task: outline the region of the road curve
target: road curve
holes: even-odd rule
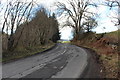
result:
[[[44,54],[39,54],[29,57],[12,62],[5,64],[2,65],[2,77],[5,78],[78,78],[83,74],[88,66],[89,62],[89,60],[88,60],[90,57],[87,52],[83,49],[74,45],[68,44],[66,44],[58,43],[56,47],[53,49],[49,51],[42,53]]]

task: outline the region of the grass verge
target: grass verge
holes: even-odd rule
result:
[[[56,44],[54,43],[50,43],[50,44],[39,46],[31,47],[28,49],[19,49],[12,52],[3,52],[2,55],[3,53],[2,62],[5,63],[16,60],[30,56],[37,54],[46,50],[54,46]]]

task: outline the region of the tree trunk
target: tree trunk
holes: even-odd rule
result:
[[[88,34],[90,31],[90,27],[88,25],[87,32]]]
[[[8,50],[10,51],[14,50],[13,49],[14,40],[13,35],[11,35],[8,40]]]
[[[13,50],[14,39],[13,32],[14,23],[12,23],[11,33],[9,38],[8,41],[8,50],[11,51]]]

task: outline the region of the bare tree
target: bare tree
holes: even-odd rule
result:
[[[58,12],[60,15],[65,14],[67,17],[68,15],[68,20],[66,25],[73,27],[75,29],[75,33],[77,36],[80,32],[82,28],[82,20],[83,18],[87,18],[88,15],[92,15],[92,17],[95,13],[89,11],[90,6],[95,6],[96,7],[98,6],[94,3],[92,2],[94,1],[88,0],[68,0],[68,3],[69,7],[66,7],[68,6],[64,3],[58,2],[56,3]],[[72,21],[72,23],[68,21],[71,19]]]
[[[29,17],[33,6],[33,0],[30,2],[29,3],[25,2],[21,2],[17,0],[16,1],[12,1],[8,2],[7,6],[6,7],[4,14],[4,20],[2,30],[2,34],[6,26],[8,30],[9,27],[10,31],[10,35],[8,39],[8,50],[11,50],[13,46],[14,42],[14,33],[15,31],[22,22],[24,18],[25,18],[27,21]]]
[[[118,0],[105,0],[108,2],[105,2],[108,6],[112,8],[113,7],[114,7],[118,6],[120,9],[120,1]]]
[[[116,26],[120,25],[120,1],[118,0],[106,0],[105,5],[110,7],[110,9],[114,8],[115,7],[119,8],[118,9],[117,13],[115,13],[119,15],[116,17],[112,17],[118,21],[116,22],[117,21],[113,21],[111,22],[115,23]]]
[[[83,21],[83,26],[86,31],[87,29],[87,32],[89,32],[93,29],[98,26],[98,24],[95,18],[89,17],[88,17],[84,23]]]
[[[27,23],[25,23],[21,24],[21,28],[20,26],[16,31],[15,35],[17,38],[19,34],[20,35],[21,33],[21,37],[19,41],[18,40],[18,44],[17,47],[21,46],[27,49],[29,49],[29,47],[40,46],[40,45],[44,45],[48,43],[49,43],[50,40],[54,42],[56,42],[58,40],[59,34],[58,27],[58,23],[56,19],[54,14],[49,16],[48,15],[48,11],[44,8],[39,8],[41,9],[37,11],[34,17],[35,18],[31,18],[33,19]],[[21,32],[21,31],[23,31],[22,35]],[[16,40],[15,38],[15,42],[16,44]],[[21,29],[24,28],[24,30]]]

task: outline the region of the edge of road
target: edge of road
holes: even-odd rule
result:
[[[83,66],[85,67],[81,67],[84,69],[82,70],[81,68],[82,71],[79,70],[75,72],[78,74],[74,75],[70,75],[72,76],[66,75],[67,76],[63,75],[64,73],[65,74],[71,71],[73,70],[68,71],[70,70],[67,68],[63,70],[65,71],[61,71],[55,75],[52,76],[53,80],[55,78],[68,78],[66,77],[71,78],[75,78],[73,79],[78,80],[80,78],[86,78],[84,79],[89,78],[103,78],[103,73],[100,71],[102,70],[99,59],[100,56],[98,55],[97,54],[95,51],[89,48],[84,47],[80,46],[76,46],[84,50],[87,55],[87,61],[86,59],[87,63],[86,61],[87,64]],[[70,62],[69,66],[72,65],[74,65],[74,61],[77,59],[73,58],[75,59],[72,59],[72,63]],[[76,67],[76,69],[79,69],[79,67]],[[80,65],[78,64],[77,64],[78,66]],[[63,74],[61,75],[62,72]]]
[[[17,59],[11,60],[6,62],[2,62],[2,64],[5,64],[13,62],[19,60],[30,57],[40,54],[44,54],[42,53],[47,52],[55,48],[58,44],[56,42],[55,45],[41,52],[39,52],[33,55],[27,56]]]
[[[104,78],[104,73],[102,73],[102,66],[100,64],[101,62],[99,60],[100,56],[93,50],[92,49],[81,46],[77,46],[80,47],[85,50],[88,56],[88,61],[87,59],[88,63],[83,72],[80,76],[80,78]]]
[[[79,74],[75,75],[78,77],[72,77],[76,79],[81,78],[103,78],[101,74],[101,67],[99,63],[100,63],[99,58],[101,56],[97,55],[97,53],[95,51],[89,48],[84,47],[80,46],[76,46],[75,44],[75,46],[80,48],[85,51],[82,52],[85,52],[87,55],[87,60],[86,58],[87,63],[85,67],[84,65],[84,70],[83,68],[82,72],[79,70],[78,71],[80,72],[76,72]],[[49,51],[56,47],[58,44],[55,44],[54,46],[44,51],[37,53],[34,55],[32,56],[34,56],[41,53],[41,54],[45,52]],[[78,58],[79,58],[77,55],[75,56]],[[26,58],[25,56],[24,58],[20,58],[22,59]],[[26,56],[29,57],[33,57],[31,56]],[[78,64],[79,62],[77,58]],[[56,78],[58,77],[54,77],[52,78]],[[74,62],[73,60],[72,64]],[[78,70],[79,68],[80,67],[77,68]],[[13,60],[16,61],[18,60]]]

